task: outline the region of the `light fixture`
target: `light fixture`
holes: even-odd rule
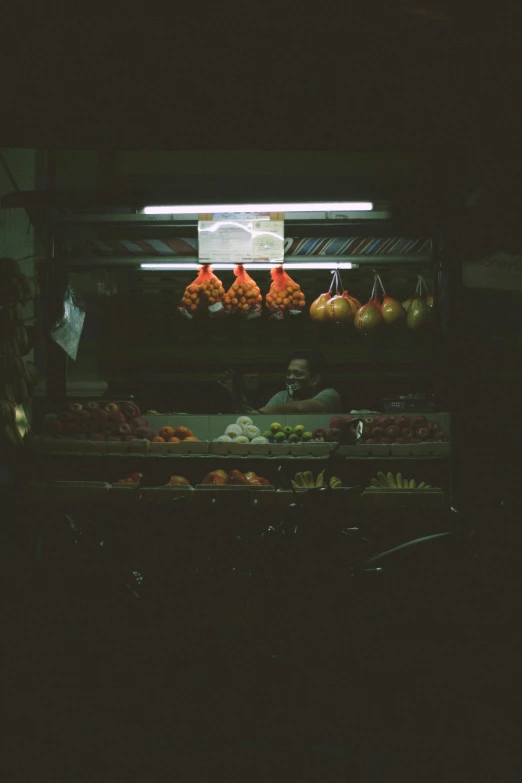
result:
[[[322,261],[308,263],[300,262],[290,262],[282,264],[285,270],[318,270],[349,269],[358,268],[359,264],[354,264],[350,262]],[[196,271],[200,270],[203,264],[195,263],[167,263],[144,263],[140,264],[140,268],[144,270],[167,271]],[[281,263],[252,263],[246,262],[242,264],[247,270],[270,270],[281,265]],[[230,263],[221,263],[217,262],[212,264],[214,271],[231,271],[235,269],[238,264]]]
[[[142,214],[149,215],[212,214],[270,212],[274,213],[283,212],[298,212],[369,211],[373,210],[373,202],[315,202],[313,203],[279,203],[257,204],[230,204],[153,206],[146,206],[141,210]]]

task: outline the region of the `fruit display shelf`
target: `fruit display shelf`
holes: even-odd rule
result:
[[[421,511],[430,510],[441,510],[445,507],[446,497],[445,493],[441,488],[419,489],[392,489],[369,487],[361,494],[361,500],[364,508],[370,511],[408,511],[417,510]]]

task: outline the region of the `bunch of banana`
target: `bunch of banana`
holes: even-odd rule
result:
[[[319,488],[328,486],[325,477],[325,470],[322,470],[315,480],[311,471],[306,471],[297,473],[292,481],[292,485],[295,489],[310,488]],[[340,479],[336,477],[332,477],[329,482],[329,487],[339,487],[343,485]]]
[[[395,477],[390,471],[386,475],[381,471],[377,474],[377,478],[372,478],[370,483],[372,487],[391,489],[432,489],[431,485],[422,482],[417,486],[415,479],[410,479],[403,478],[402,473],[397,473]]]
[[[12,403],[4,399],[0,401],[0,439],[6,439],[16,446],[23,446],[23,441],[22,436],[16,424],[16,406]]]

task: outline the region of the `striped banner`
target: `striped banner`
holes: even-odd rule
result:
[[[389,255],[400,256],[429,254],[432,250],[432,241],[428,238],[405,238],[401,237],[383,238],[362,237],[354,238],[312,238],[292,238],[290,246],[286,253],[287,256],[316,257],[325,256],[349,257],[358,255],[381,256]],[[94,253],[100,256],[149,256],[168,257],[185,256],[198,257],[198,243],[196,238],[175,238],[166,240],[153,239],[143,240],[100,240],[92,241],[81,247],[69,248],[70,253]]]

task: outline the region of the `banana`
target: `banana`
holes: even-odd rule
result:
[[[409,489],[416,489],[416,483],[415,479],[411,479],[409,483]]]
[[[397,487],[396,479],[395,478],[391,472],[387,472],[387,483],[389,488],[391,488],[396,489]]]
[[[14,404],[8,400],[2,399],[0,402],[0,424],[4,426],[8,424],[15,424],[16,420],[16,410]]]
[[[343,486],[342,485],[342,480],[337,477],[332,477],[329,483],[330,487],[334,488]]]
[[[370,483],[371,485],[372,486],[378,488],[382,488],[382,484],[377,480],[378,479],[372,478]]]
[[[397,488],[402,489],[404,485],[403,484],[403,477],[401,473],[399,471],[396,476],[396,482]]]
[[[424,489],[426,486],[425,482],[421,482],[418,486],[417,489]]]
[[[379,471],[377,475],[378,480],[383,487],[388,487],[388,483],[386,475],[381,471]]]
[[[295,475],[293,482],[292,480],[292,485],[296,488],[304,488],[306,485],[304,478],[303,473],[299,472]]]
[[[35,365],[31,362],[25,362],[25,370],[26,380],[32,387],[36,386],[39,380],[38,372]]]
[[[300,486],[295,480],[291,480],[293,481],[291,482],[294,489],[299,489],[300,487]]]
[[[317,477],[315,484],[316,487],[321,487],[325,486],[324,481],[324,476],[325,470],[323,470]]]
[[[426,484],[424,488],[425,489],[431,489],[432,487],[431,485],[427,484]]]
[[[312,471],[305,471],[304,473],[303,471],[304,486],[308,488],[316,487],[315,486],[315,481],[311,472]]]

